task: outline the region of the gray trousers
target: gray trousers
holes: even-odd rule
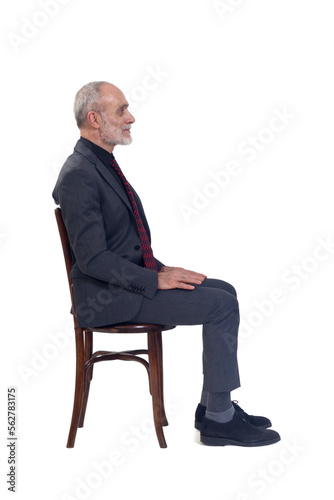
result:
[[[177,325],[203,325],[203,367],[204,381],[203,390],[210,392],[229,392],[240,386],[239,372],[237,358],[237,343],[239,320],[239,309],[235,289],[229,283],[214,279],[205,279],[201,286],[196,286],[194,290],[173,289],[169,290],[158,290],[152,299],[144,298],[141,309],[131,321],[141,323],[151,323]]]

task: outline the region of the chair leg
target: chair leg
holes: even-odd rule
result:
[[[159,349],[157,340],[157,336],[161,336],[161,332],[155,332],[151,333],[148,333],[148,352],[150,371],[150,380],[152,395],[153,413],[155,428],[160,447],[165,449],[167,446],[164,435],[162,426],[164,421],[163,412],[162,413],[163,403],[161,397],[161,390],[160,370],[161,366],[159,362]]]
[[[78,327],[75,328],[76,350],[76,370],[75,391],[71,424],[67,444],[67,448],[73,448],[79,423],[82,407],[83,396],[84,380],[84,347],[83,330]]]
[[[86,383],[86,389],[83,394],[82,406],[79,423],[79,428],[82,428],[84,426],[84,422],[89,395],[90,385],[91,380],[92,376],[87,378]],[[84,361],[85,363],[89,360],[92,355],[93,349],[93,335],[91,331],[84,331],[85,338],[84,345]],[[93,371],[93,365],[91,371],[91,376]]]
[[[168,422],[165,411],[164,402],[163,380],[163,363],[162,342],[162,335],[159,331],[156,335],[157,350],[159,367],[159,379],[160,399],[162,404],[161,408],[162,424],[164,426],[168,426]]]

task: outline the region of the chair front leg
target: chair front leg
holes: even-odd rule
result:
[[[93,332],[84,330],[84,335],[85,339],[84,344],[84,364],[88,361],[92,355],[93,349]],[[88,400],[90,387],[91,377],[87,377],[85,387],[86,389],[83,394],[82,406],[79,423],[79,428],[82,428],[84,426],[84,422],[86,411]],[[91,375],[93,372],[93,365],[91,369]]]
[[[155,428],[160,447],[165,449],[167,446],[164,435],[162,426],[166,420],[162,398],[161,389],[161,377],[160,372],[161,366],[159,360],[159,348],[157,338],[161,332],[155,332],[151,333],[148,333],[148,351],[150,375],[150,383],[152,394],[153,413]]]
[[[159,331],[156,335],[157,353],[158,357],[159,371],[159,381],[160,399],[162,404],[161,409],[162,425],[167,427],[168,423],[168,422],[165,411],[164,402],[163,380],[163,362],[162,341],[162,335]]]

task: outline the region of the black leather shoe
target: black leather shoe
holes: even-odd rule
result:
[[[195,427],[197,430],[201,430],[201,425],[206,412],[206,406],[202,405],[203,404],[198,404],[195,414]]]
[[[249,421],[241,414],[236,411],[235,412],[231,421],[224,423],[219,423],[204,417],[202,421],[200,439],[203,444],[210,446],[221,446],[232,445],[246,447],[255,447],[273,444],[280,441],[280,436],[275,430],[267,430],[261,429],[249,423]]]
[[[249,415],[239,406],[237,401],[232,401],[232,404],[236,412],[245,417],[248,422],[253,425],[261,429],[265,429],[272,426],[271,422],[267,417]],[[195,417],[195,427],[197,430],[201,430],[201,424],[206,412],[206,406],[199,404],[196,410]]]

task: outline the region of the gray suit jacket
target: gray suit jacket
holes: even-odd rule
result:
[[[53,192],[54,201],[61,206],[63,218],[67,229],[73,255],[73,263],[71,273],[76,310],[79,326],[98,326],[129,321],[135,316],[139,309],[144,296],[150,298],[155,295],[158,284],[157,273],[143,267],[141,244],[134,215],[126,193],[118,184],[106,167],[85,145],[78,141],[71,156],[67,159],[61,170]],[[140,199],[131,186],[133,191],[143,223],[150,239],[150,232]],[[162,268],[162,263],[156,259],[158,269]]]

